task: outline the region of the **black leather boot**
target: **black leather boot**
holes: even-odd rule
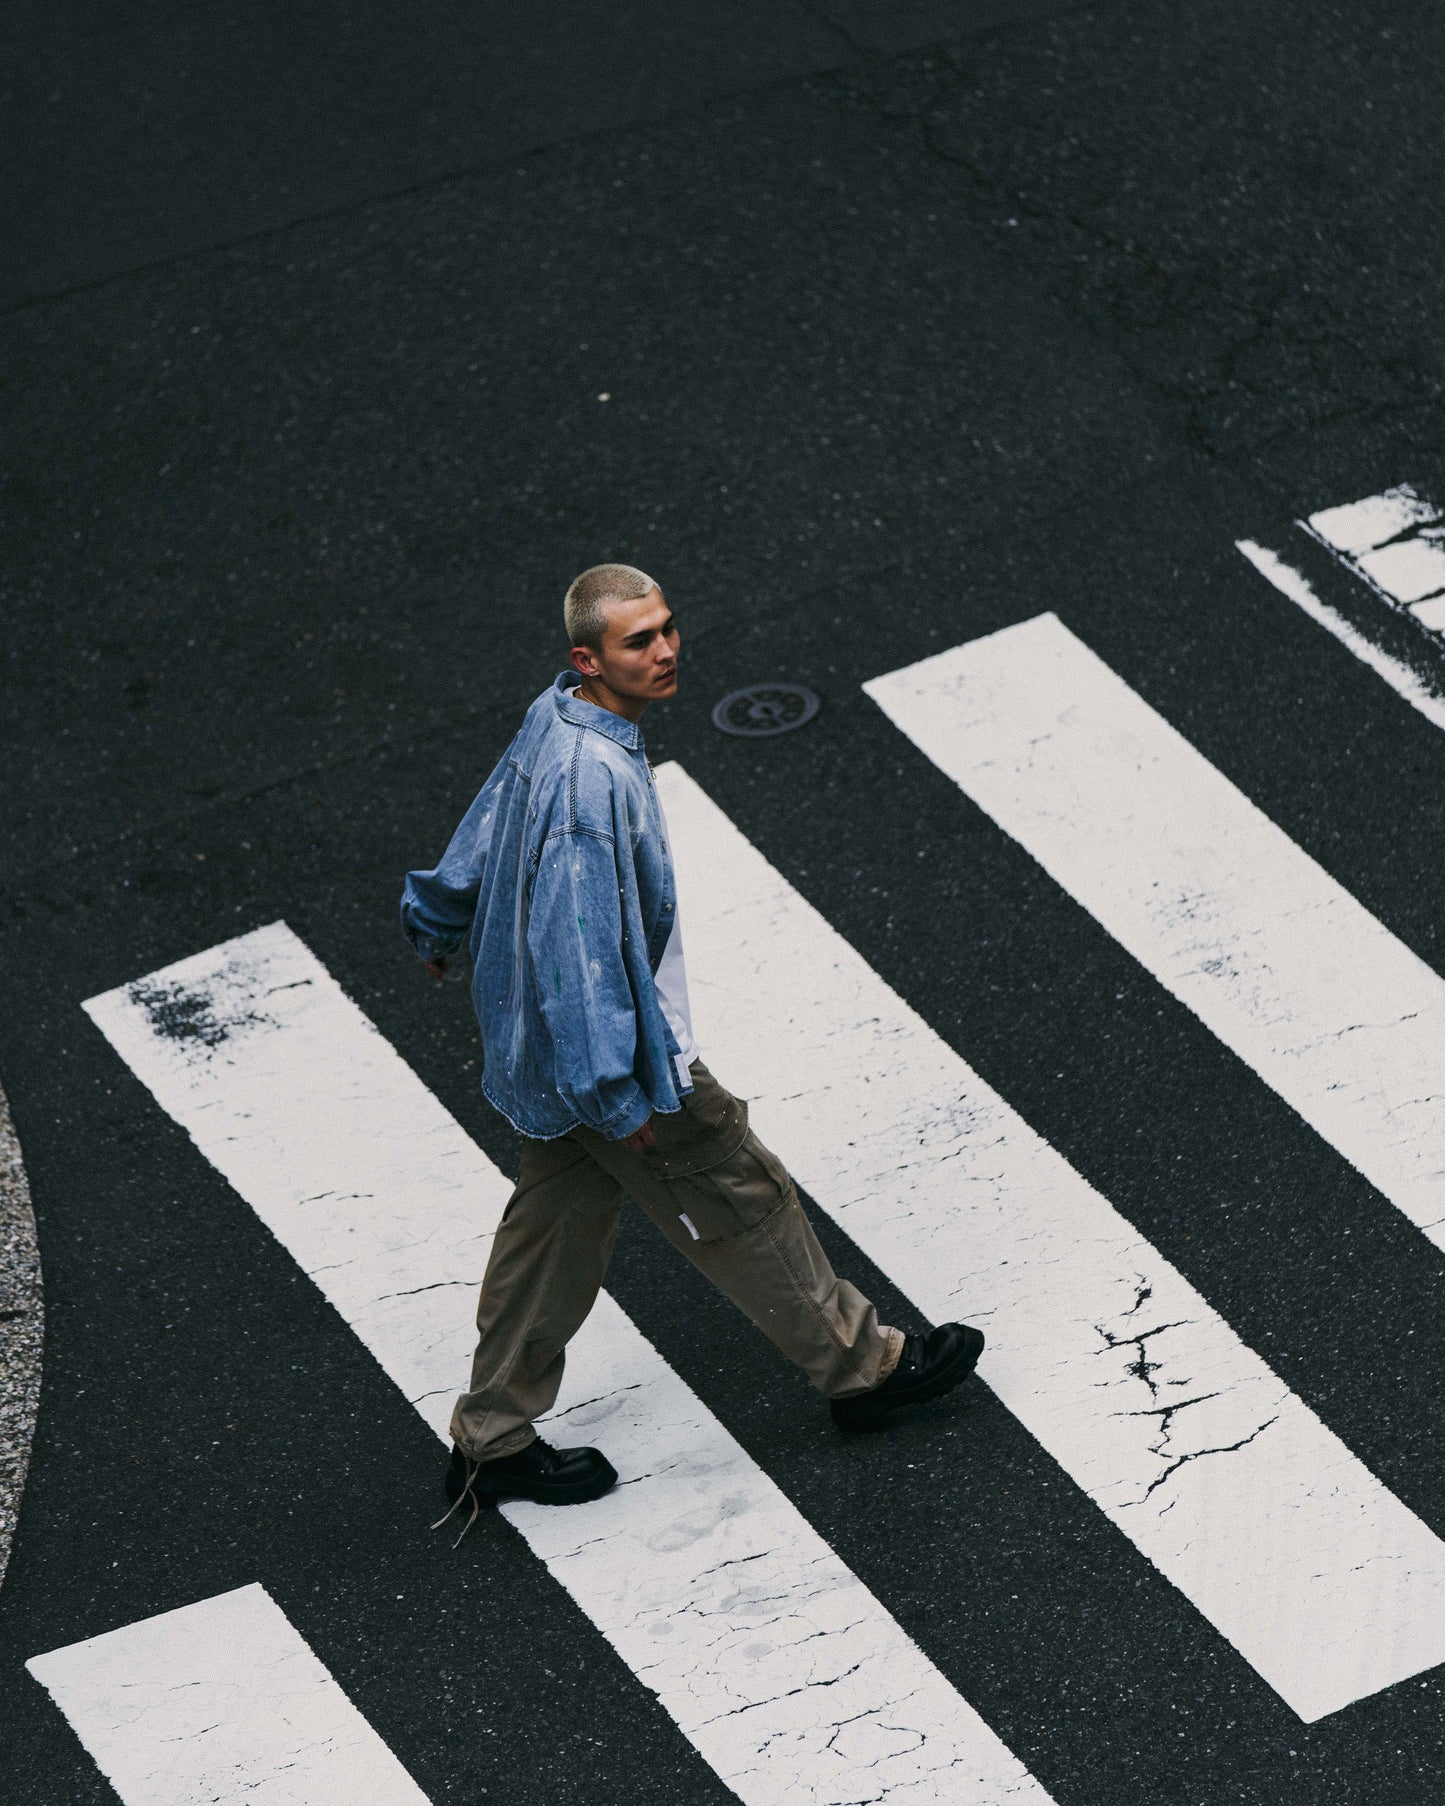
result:
[[[945,1323],[926,1335],[907,1335],[897,1366],[887,1379],[871,1390],[830,1401],[832,1420],[841,1431],[856,1432],[880,1429],[894,1410],[940,1396],[955,1387],[972,1372],[984,1347],[984,1336],[977,1328],[957,1323]]]
[[[571,1504],[594,1500],[609,1490],[617,1481],[617,1471],[600,1451],[592,1448],[557,1449],[538,1438],[517,1453],[490,1461],[474,1462],[453,1446],[444,1482],[450,1509],[432,1528],[440,1528],[459,1508],[471,1510],[458,1543],[471,1527],[482,1507],[506,1498],[520,1498],[547,1504]]]

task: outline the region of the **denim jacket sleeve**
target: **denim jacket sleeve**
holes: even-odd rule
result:
[[[637,1005],[623,952],[624,938],[635,925],[625,922],[616,851],[612,837],[592,828],[555,829],[543,842],[532,887],[527,939],[540,1003],[552,1041],[557,1091],[582,1122],[609,1139],[621,1139],[644,1125],[653,1111],[650,1101],[634,1076],[638,1032]]]
[[[449,957],[463,941],[472,923],[487,858],[495,800],[495,782],[488,781],[455,831],[440,863],[430,871],[411,871],[406,877],[401,902],[401,924],[419,957],[429,962]]]

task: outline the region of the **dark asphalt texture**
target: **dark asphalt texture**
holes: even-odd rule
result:
[[[122,1066],[78,1008],[82,998],[283,916],[499,1163],[514,1163],[512,1134],[480,1101],[466,988],[427,981],[394,926],[400,873],[433,859],[530,700],[561,665],[560,592],[583,564],[621,556],[657,575],[684,629],[684,693],[645,723],[653,760],[676,757],[881,974],[1190,1279],[1390,1488],[1444,1536],[1442,1257],[892,728],[858,688],[864,679],[1049,607],[1436,971],[1445,972],[1444,738],[1239,558],[1239,536],[1281,545],[1294,515],[1407,480],[1445,496],[1442,15],[1402,4],[817,4],[523,8],[332,3],[299,16],[153,0],[118,30],[103,7],[12,8],[3,83],[24,174],[6,198],[0,1070],[27,1156],[47,1283],[46,1373],[34,1464],[0,1612],[0,1799],[12,1806],[88,1806],[114,1797],[22,1661],[33,1654],[259,1578],[434,1801],[695,1806],[732,1797],[507,1525],[494,1516],[455,1554],[424,1529],[438,1502],[441,1448],[283,1251]],[[880,1438],[841,1441],[806,1386],[634,1216],[608,1281],[626,1310],[1063,1806],[1436,1806],[1445,1782],[1441,1670],[1305,1728],[978,1385]],[[767,744],[718,736],[707,711],[726,689],[775,676],[819,690],[818,720]],[[819,1231],[840,1265],[911,1326],[912,1310],[826,1220]]]

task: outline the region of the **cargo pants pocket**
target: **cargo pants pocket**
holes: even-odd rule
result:
[[[747,1105],[720,1085],[700,1062],[693,1066],[694,1090],[678,1112],[653,1118],[656,1143],[645,1156],[655,1195],[668,1203],[668,1214],[694,1242],[718,1242],[742,1235],[768,1218],[787,1201],[793,1190],[784,1166],[749,1130]]]
[[[739,1238],[775,1215],[794,1195],[791,1181],[781,1162],[748,1130],[733,1151],[716,1162],[664,1181],[672,1197],[675,1215],[693,1240],[707,1244]]]

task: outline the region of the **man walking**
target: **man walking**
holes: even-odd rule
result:
[[[829,1398],[834,1422],[845,1431],[877,1428],[895,1408],[941,1395],[973,1371],[984,1342],[978,1329],[947,1323],[923,1337],[880,1325],[873,1305],[830,1268],[782,1164],[748,1129],[747,1107],[708,1072],[693,1039],[671,855],[639,723],[649,705],[677,693],[679,630],[656,583],[629,565],[600,564],[570,585],[563,608],[573,664],[531,705],[517,735],[465,816],[437,868],[407,875],[401,920],[419,956],[439,978],[465,938],[473,964],[472,992],[484,1044],[483,1094],[525,1137],[517,1185],[497,1230],[481,1291],[471,1384],[454,1409],[447,1492],[455,1508],[514,1496],[557,1505],[597,1498],[618,1479],[599,1449],[549,1447],[532,1426],[556,1401],[567,1347],[601,1288],[625,1195]]]

